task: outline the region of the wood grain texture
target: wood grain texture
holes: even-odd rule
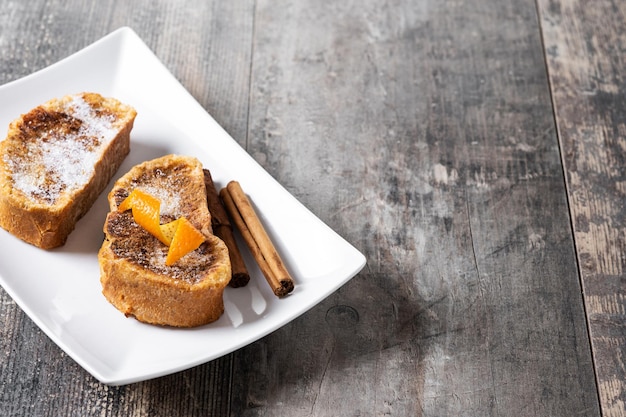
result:
[[[362,273],[306,314],[261,340],[220,359],[173,375],[122,387],[101,386],[39,331],[4,291],[0,291],[0,415],[57,416],[277,416],[498,416],[599,416],[600,411],[558,143],[535,2],[531,0],[365,0],[360,2],[239,0],[234,2],[192,1],[35,0],[28,2],[0,0],[0,84],[17,79],[67,56],[122,25],[131,26],[189,91],[248,152],[313,212],[367,255],[368,264]],[[616,273],[617,259],[598,252],[588,257]],[[620,167],[616,150],[607,162]],[[624,380],[610,379],[611,393]],[[564,63],[576,73],[579,60]]]
[[[534,3],[530,1],[441,1],[319,2],[258,1],[256,8],[248,151],[321,218],[364,251],[369,261],[365,271],[304,317],[237,353],[234,363],[233,414],[240,416],[300,415],[423,416],[460,415],[599,415],[598,405],[558,147]]]
[[[549,73],[559,134],[563,149],[563,157],[576,242],[598,383],[602,412],[605,417],[626,415],[626,211],[624,203],[626,195],[626,178],[624,172],[626,148],[626,107],[624,99],[626,91],[624,51],[626,47],[625,2],[605,0],[594,2],[592,8],[588,2],[578,1],[541,0],[539,4]]]

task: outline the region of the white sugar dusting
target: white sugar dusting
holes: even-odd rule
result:
[[[64,107],[63,112],[82,122],[78,130],[67,134],[61,133],[62,126],[53,126],[48,130],[41,133],[40,140],[28,142],[28,154],[24,157],[25,161],[20,161],[13,158],[6,160],[12,171],[14,186],[35,200],[41,200],[52,204],[60,197],[61,193],[70,193],[85,185],[95,173],[94,165],[108,145],[117,134],[117,129],[113,127],[114,116],[107,114],[97,114],[85,100],[79,95],[75,95]]]
[[[141,185],[139,188],[148,194],[156,198],[160,201],[160,211],[161,215],[177,218],[181,216],[182,214],[180,210],[180,195],[177,190],[171,190],[167,187],[162,187],[146,185]]]

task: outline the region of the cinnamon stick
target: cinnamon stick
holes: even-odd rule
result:
[[[237,181],[231,181],[220,191],[220,195],[228,212],[243,238],[275,295],[282,297],[293,291],[294,287],[294,281],[285,267],[283,262],[257,216],[250,202]]]
[[[227,214],[220,200],[209,170],[204,169],[204,179],[207,196],[207,203],[211,216],[211,221],[214,234],[224,241],[228,249],[231,264],[232,276],[229,285],[235,288],[242,287],[248,284],[250,277],[248,271],[235,241],[232,228]]]

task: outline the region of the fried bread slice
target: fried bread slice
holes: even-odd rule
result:
[[[10,124],[7,137],[0,144],[0,226],[19,238],[38,247],[49,249],[63,245],[79,219],[86,213],[109,182],[130,150],[130,134],[136,115],[135,109],[112,98],[106,98],[94,93],[82,93],[51,100],[22,115]]]
[[[137,165],[117,181],[108,196],[110,208],[104,226],[105,240],[98,254],[100,266],[103,294],[115,307],[126,315],[146,323],[179,327],[193,327],[209,323],[218,319],[224,311],[223,292],[231,277],[231,267],[227,248],[223,241],[214,235],[211,228],[211,216],[207,207],[203,168],[197,158],[175,155],[168,155]],[[165,263],[169,247],[136,223],[131,210],[121,211],[117,209],[135,188],[158,199],[161,203],[160,214],[161,225],[184,216],[205,237],[205,241],[195,250],[188,253],[170,267]]]

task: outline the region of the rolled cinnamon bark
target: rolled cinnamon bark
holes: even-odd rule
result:
[[[294,290],[294,282],[259,219],[250,202],[237,181],[230,181],[227,186],[220,191],[220,196],[228,213],[238,229],[269,284],[276,296],[283,297]]]
[[[207,193],[207,203],[211,216],[211,221],[214,234],[224,241],[229,251],[229,255],[231,263],[232,275],[229,285],[235,288],[242,287],[248,284],[250,277],[243,259],[236,243],[228,216],[220,200],[209,170],[204,169],[204,180]]]

